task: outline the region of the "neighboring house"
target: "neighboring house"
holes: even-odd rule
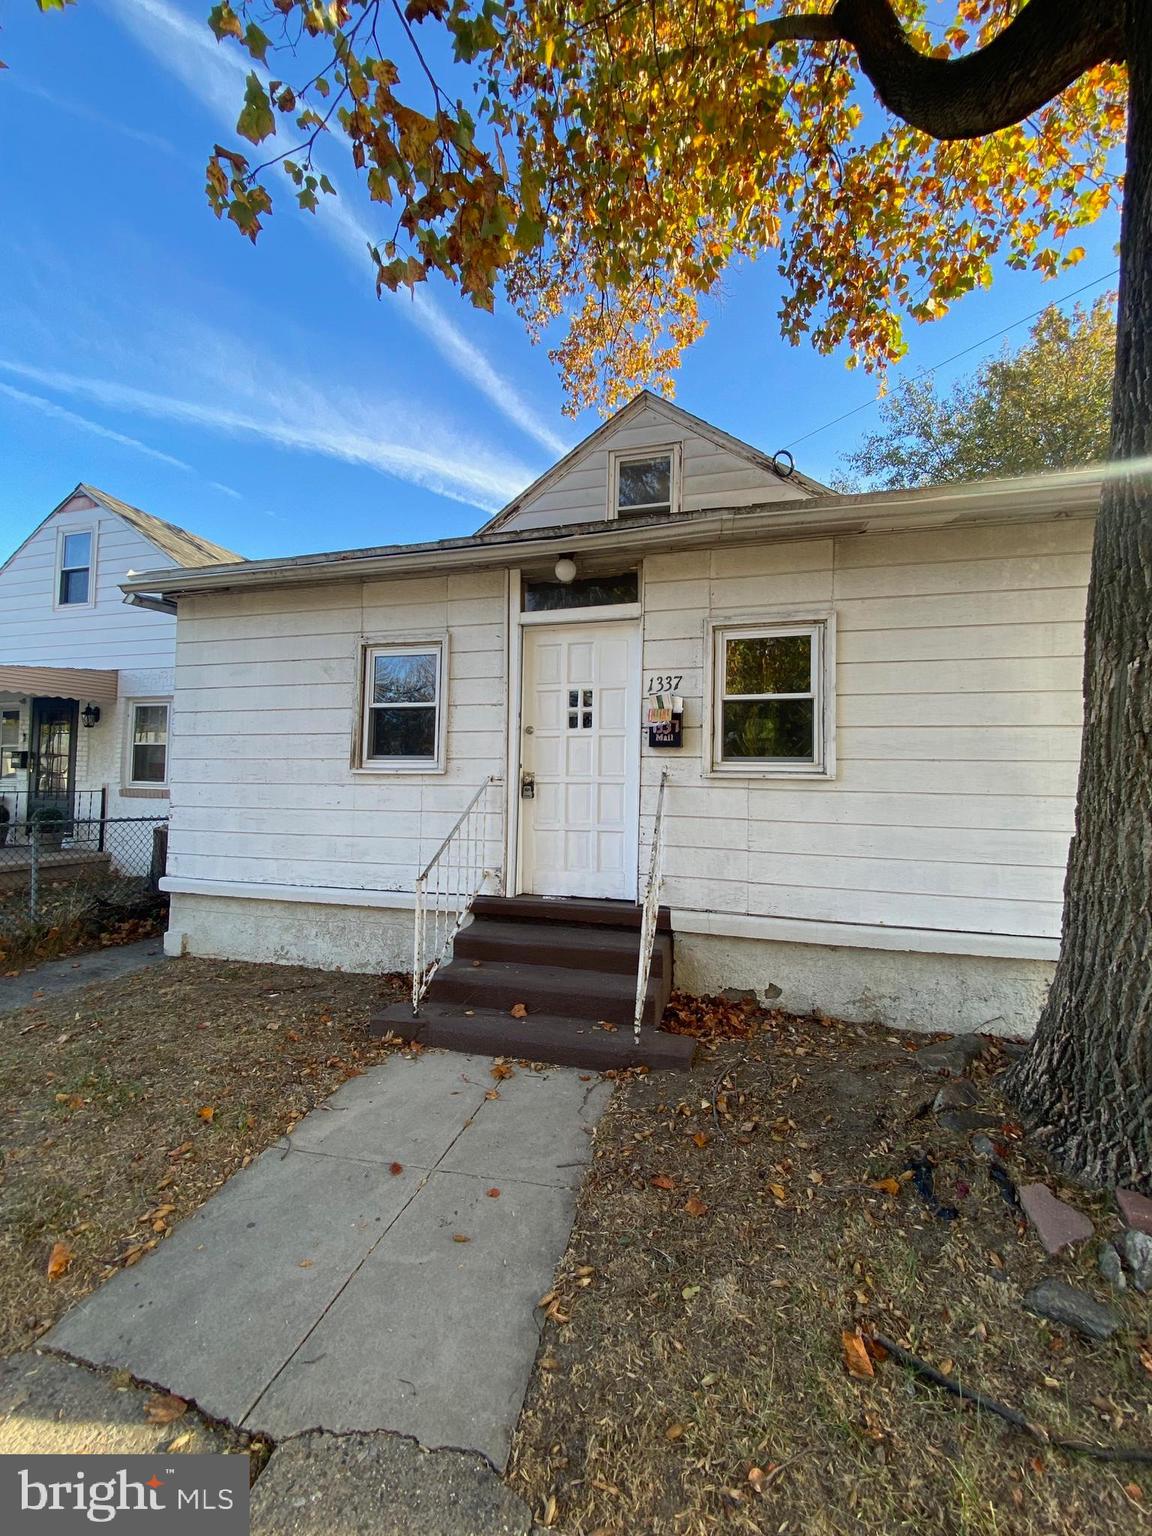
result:
[[[169,736],[176,620],[170,605],[129,605],[119,585],[135,570],[216,565],[242,557],[122,502],[92,486],[79,484],[0,567],[0,802],[7,808],[9,833],[44,806],[56,806],[70,819],[167,813]]]
[[[482,904],[496,963],[474,967],[475,987],[514,975],[505,1011],[526,983],[509,918],[562,913],[587,924],[644,895],[658,786],[666,768],[664,889],[680,986],[778,988],[781,1006],[922,1028],[1022,1031],[1033,1024],[1056,957],[1079,749],[1083,613],[1099,478],[1083,475],[840,497],[646,392],[611,419],[472,538],[141,575],[124,587],[179,604],[170,864],[170,951],[382,971],[411,968],[414,882],[488,776],[495,776],[482,852],[509,895],[591,899],[598,907]],[[574,939],[549,963],[611,965]],[[681,714],[649,734],[652,700]],[[456,882],[478,847],[454,840]],[[445,972],[432,994],[468,996]],[[612,989],[591,978],[585,1012]]]

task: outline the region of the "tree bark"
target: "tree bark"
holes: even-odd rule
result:
[[[1029,1120],[1046,1131],[1051,1151],[1068,1170],[1094,1183],[1117,1183],[1152,1191],[1152,460],[1152,89],[1152,5],[1146,0],[1125,0],[1126,53],[1130,77],[1126,183],[1121,238],[1121,272],[1111,448],[1113,466],[1101,500],[1087,603],[1083,734],[1076,825],[1067,871],[1061,956],[1031,1051],[1014,1072],[1008,1089]]]

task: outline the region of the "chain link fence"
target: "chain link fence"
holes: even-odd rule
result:
[[[48,934],[58,934],[76,942],[95,941],[123,923],[157,917],[166,899],[159,893],[159,881],[166,868],[167,817],[82,817],[70,813],[65,805],[35,810],[25,819],[0,823],[0,950],[12,955],[34,947]]]

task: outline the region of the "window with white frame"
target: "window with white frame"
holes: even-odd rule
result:
[[[62,531],[58,543],[57,606],[79,606],[90,605],[94,598],[93,565],[93,553],[94,535],[92,529]]]
[[[364,708],[362,725],[361,766],[369,768],[438,771],[443,765],[443,706],[445,647],[443,640],[397,645],[372,645],[365,648]]]
[[[655,451],[619,453],[612,456],[612,515],[617,518],[673,512],[678,498],[678,477],[677,454],[672,448]]]
[[[15,759],[20,747],[20,733],[21,715],[19,709],[5,709],[0,712],[0,778],[13,778],[16,772]]]
[[[722,624],[713,629],[713,771],[760,773],[823,773],[829,771],[830,757],[826,720],[829,712],[830,619],[807,623]]]
[[[126,788],[161,789],[167,787],[170,700],[136,700],[129,702],[125,781]]]

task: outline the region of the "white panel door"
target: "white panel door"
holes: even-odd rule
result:
[[[522,774],[535,781],[533,798],[521,798],[522,886],[529,894],[636,899],[637,883],[640,731],[639,627],[634,624],[581,624],[525,626],[524,643],[521,762]]]

